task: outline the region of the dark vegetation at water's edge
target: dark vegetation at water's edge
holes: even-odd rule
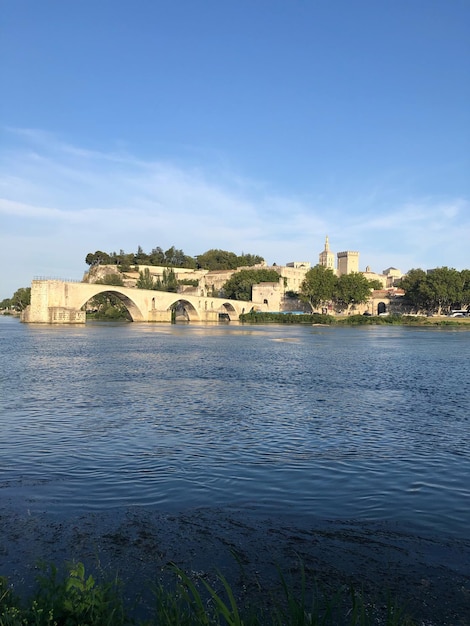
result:
[[[336,322],[332,316],[319,314],[315,313],[311,314],[277,313],[251,311],[251,312],[245,314],[241,314],[239,318],[240,322],[247,323],[271,323],[294,324],[320,324],[331,325]]]
[[[347,326],[382,325],[384,326],[397,325],[435,327],[458,327],[470,329],[470,318],[429,318],[420,316],[404,315],[372,316],[365,316],[360,314],[340,317],[336,317],[317,313],[305,314],[258,312],[254,311],[240,315],[240,322],[252,324],[267,324],[271,323],[291,325],[295,324],[312,325]],[[123,307],[119,309],[110,306],[103,311],[94,313],[87,313],[87,319],[100,321],[121,320],[131,321],[128,311]]]
[[[365,325],[396,325],[419,326],[461,326],[470,328],[470,319],[464,318],[443,319],[441,318],[429,318],[420,316],[402,315],[374,316],[354,315],[338,317],[316,313],[308,314],[279,313],[261,312],[252,311],[248,313],[240,315],[240,322],[244,323],[259,324],[271,323],[288,324],[303,324],[342,325],[358,326]]]
[[[272,597],[266,589],[265,606],[245,605],[236,598],[236,593],[221,572],[215,576],[215,582],[208,582],[203,575],[189,575],[172,563],[167,567],[173,576],[173,586],[169,589],[153,584],[154,607],[148,617],[137,619],[131,618],[125,605],[120,581],[117,577],[110,581],[98,582],[86,571],[82,562],[68,564],[61,574],[54,564],[42,564],[33,596],[24,602],[16,595],[5,577],[0,577],[0,626],[18,626],[29,624],[40,626],[98,626],[111,625],[115,626],[132,624],[169,626],[180,625],[193,626],[230,625],[272,626],[309,625],[337,626],[344,624],[361,626],[376,623],[386,626],[412,626],[415,622],[389,597],[379,606],[372,604],[359,592],[352,587],[341,587],[331,597],[317,589],[311,594],[307,593],[305,568],[301,565],[299,569],[300,585],[297,591],[292,588],[283,572],[279,572],[280,585],[283,592],[281,596]]]
[[[351,522],[321,521],[293,526],[288,519],[262,519],[242,513],[205,509],[174,515],[131,509],[59,519],[43,514],[22,514],[4,509],[0,513],[0,574],[9,574],[0,581],[0,625],[70,626],[140,624],[197,626],[218,624],[262,626],[319,625],[329,626],[394,625],[452,626],[466,623],[469,608],[468,541],[419,537],[391,529],[386,525],[370,525]]]

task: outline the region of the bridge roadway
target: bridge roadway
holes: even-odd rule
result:
[[[29,323],[85,323],[86,319],[85,305],[90,299],[99,294],[112,294],[121,300],[128,310],[133,322],[171,322],[173,309],[179,304],[183,306],[189,321],[217,322],[220,314],[226,314],[230,320],[238,320],[240,314],[249,312],[254,307],[263,310],[264,305],[251,302],[199,296],[191,296],[183,294],[99,284],[93,284],[52,280],[33,280],[31,288],[31,303],[22,314],[22,321]]]

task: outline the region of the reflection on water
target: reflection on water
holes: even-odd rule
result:
[[[470,332],[394,327],[345,328],[220,325],[89,324],[82,328],[23,325],[12,319],[0,321],[1,397],[0,494],[21,506],[55,512],[96,510],[132,504],[172,511],[201,506],[249,507],[273,515],[277,513],[335,519],[383,520],[431,533],[468,536],[470,501],[469,403],[470,391]]]

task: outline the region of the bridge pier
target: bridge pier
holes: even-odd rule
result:
[[[65,323],[63,324],[75,323],[86,323],[86,311],[72,308],[60,307],[49,307],[49,323],[55,324]]]
[[[64,306],[59,303],[65,289],[65,300],[67,300],[67,288],[62,281],[33,280],[31,290],[31,302],[21,314],[21,321],[29,323],[64,324],[86,323],[86,314],[84,310],[70,306]]]
[[[47,307],[47,311],[43,312],[36,311],[29,306],[21,313],[21,322],[30,323],[63,324],[82,324],[86,323],[86,312],[80,309],[61,307]]]
[[[153,309],[148,312],[148,320],[146,321],[153,322],[167,322],[167,323],[172,321],[172,310],[168,310],[161,311]]]
[[[219,313],[218,311],[210,310],[205,310],[200,312],[200,320],[203,322],[218,322],[219,320]]]

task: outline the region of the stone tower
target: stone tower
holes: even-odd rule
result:
[[[335,267],[335,258],[334,253],[330,251],[329,240],[328,236],[326,236],[325,245],[324,249],[319,255],[319,264],[330,269],[334,271]]]
[[[359,272],[359,252],[355,251],[346,251],[337,253],[338,265],[338,276],[345,274],[355,273]]]

